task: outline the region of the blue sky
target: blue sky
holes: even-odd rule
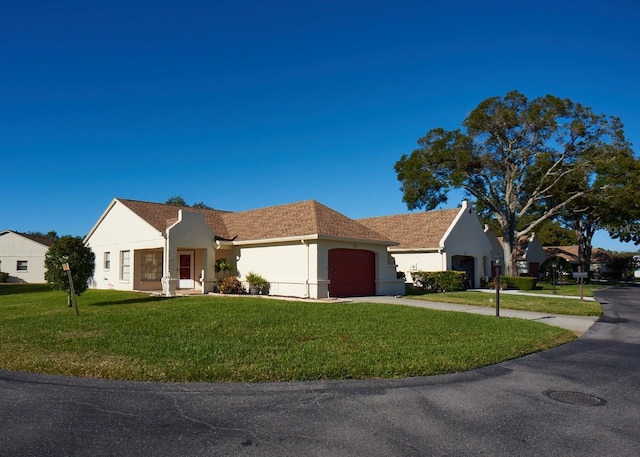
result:
[[[549,93],[591,106],[596,112],[619,116],[636,150],[640,142],[640,2],[631,1],[392,1],[134,1],[25,1],[5,3],[0,20],[0,184],[2,191],[1,229],[86,235],[113,197],[162,202],[178,194],[190,203],[203,201],[214,208],[237,211],[310,199],[321,202],[352,218],[407,212],[392,165],[416,147],[416,140],[433,127],[457,128],[468,113],[483,99],[517,89],[532,98]],[[637,250],[635,246],[609,242],[607,236],[597,235],[594,245],[616,250]],[[446,207],[456,207],[463,195],[453,192]]]

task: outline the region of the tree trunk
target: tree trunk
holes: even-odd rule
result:
[[[595,225],[589,222],[589,221],[585,216],[578,219],[575,229],[575,232],[578,239],[578,260],[582,272],[589,272],[590,270],[592,250],[592,239],[595,232]]]
[[[502,274],[506,276],[517,276],[517,266],[516,262],[517,258],[517,237],[515,216],[512,214],[508,214],[505,218],[506,223],[502,227],[503,233],[504,268],[502,268]]]

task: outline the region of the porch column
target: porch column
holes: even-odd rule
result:
[[[215,264],[216,258],[214,246],[209,244],[203,253],[203,269],[201,275],[202,293],[207,294],[205,293],[213,292],[216,279]]]
[[[163,253],[164,274],[161,281],[162,283],[163,295],[169,297],[175,296],[178,282],[177,256],[177,249],[170,245],[168,233],[165,242],[165,247]],[[174,271],[174,275],[170,274]]]

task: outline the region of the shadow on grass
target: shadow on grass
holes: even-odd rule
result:
[[[115,298],[112,300],[105,300],[93,303],[86,304],[88,306],[105,306],[126,305],[137,304],[150,303],[162,301],[174,298],[174,297],[148,296],[146,297],[135,298],[127,299],[119,299]]]
[[[28,293],[49,292],[54,290],[47,284],[39,284],[17,283],[2,283],[0,286],[0,295],[7,295]]]

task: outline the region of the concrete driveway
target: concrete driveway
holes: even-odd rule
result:
[[[597,294],[606,314],[578,340],[552,350],[466,373],[397,380],[342,381],[254,384],[163,384],[90,380],[0,371],[0,456],[210,456],[235,455],[286,456],[458,456],[475,455],[506,456],[636,456],[640,447],[640,288],[608,289]]]

